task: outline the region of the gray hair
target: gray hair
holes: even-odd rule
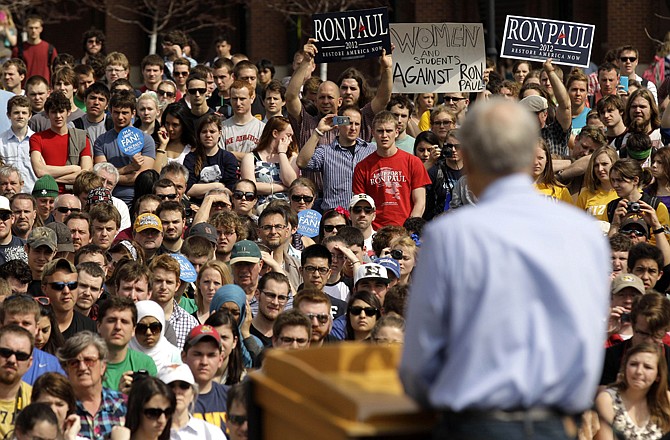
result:
[[[98,351],[100,361],[106,361],[108,354],[108,350],[105,342],[103,338],[97,334],[90,331],[80,331],[66,340],[64,345],[58,350],[57,355],[60,362],[63,367],[70,360],[74,359],[83,351],[90,346],[94,346]]]
[[[20,183],[24,182],[23,176],[21,175],[21,171],[16,167],[12,165],[8,164],[7,165],[1,166],[0,169],[0,177],[9,178],[14,172],[18,175]]]
[[[473,105],[467,115],[458,135],[459,139],[462,143],[461,150],[467,157],[469,165],[485,173],[495,175],[505,175],[526,170],[533,163],[537,142],[540,136],[537,120],[528,110],[518,104],[507,101],[502,98],[493,98],[486,102]]]
[[[115,176],[116,182],[117,183],[118,183],[120,176],[117,168],[112,164],[108,162],[100,162],[102,163],[98,163],[93,166],[93,171],[97,174],[100,170],[105,171]]]
[[[170,162],[161,169],[160,176],[161,179],[166,178],[165,175],[173,173],[181,173],[186,181],[188,181],[189,173],[188,169],[183,165],[175,161]]]
[[[139,111],[139,109],[140,101],[145,100],[151,100],[155,105],[158,112],[160,113],[161,109],[161,105],[158,99],[156,92],[152,91],[148,91],[144,93],[143,93],[138,97],[136,106]]]

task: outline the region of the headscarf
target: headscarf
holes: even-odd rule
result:
[[[238,330],[241,339],[243,337],[241,327],[245,320],[247,312],[247,301],[246,294],[242,288],[235,284],[228,284],[220,287],[216,292],[210,304],[210,314],[217,313],[225,302],[232,302],[238,305],[240,312],[238,323]],[[240,341],[243,357],[244,366],[249,369],[252,365],[252,358],[243,341]]]
[[[137,340],[135,336],[131,339],[129,346],[132,349],[144,353],[152,358],[158,371],[165,366],[182,363],[179,349],[169,342],[164,336],[166,329],[165,314],[162,308],[155,302],[151,300],[143,300],[136,303],[138,315],[137,322],[139,323],[146,316],[154,317],[161,323],[162,327],[160,337],[156,345],[150,348],[142,346]]]

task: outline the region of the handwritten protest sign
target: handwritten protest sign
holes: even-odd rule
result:
[[[395,46],[393,54],[393,89],[394,93],[463,92],[481,91],[484,87],[483,74],[485,67],[485,45],[483,25],[479,23],[406,23],[398,24],[392,23],[390,27],[391,41]]]
[[[374,9],[318,14],[312,15],[314,37],[318,51],[315,59],[315,63],[322,63],[380,57],[384,48],[390,54],[389,22],[387,8],[376,8]]]
[[[144,133],[140,130],[134,127],[129,126],[120,131],[117,139],[117,143],[122,153],[129,156],[133,156],[138,153],[141,152],[144,146]]]
[[[595,29],[595,25],[545,19],[517,16],[507,16],[501,52],[503,57],[534,61],[543,61],[550,57],[555,64],[585,67],[589,66],[593,38]]]
[[[297,232],[303,235],[311,238],[316,237],[319,233],[319,226],[321,219],[321,214],[315,210],[308,209],[298,212],[298,218],[299,222]]]

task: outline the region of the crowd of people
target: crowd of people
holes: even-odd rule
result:
[[[149,54],[141,61],[142,84],[129,82],[130,60],[121,52],[105,53],[105,34],[95,29],[83,33],[81,59],[61,52],[42,39],[42,19],[33,16],[26,21],[27,41],[18,42],[9,11],[0,8],[6,19],[0,98],[0,159],[0,405],[0,435],[22,439],[133,439],[248,438],[246,373],[261,367],[266,350],[307,348],[349,340],[381,344],[403,344],[405,307],[421,250],[424,224],[468,205],[477,205],[479,188],[469,186],[461,129],[472,105],[506,99],[531,116],[541,135],[534,142],[534,166],[525,172],[539,194],[562,206],[572,205],[592,215],[612,247],[612,300],[602,392],[592,398],[603,420],[591,419],[594,438],[612,438],[611,430],[645,430],[653,439],[670,430],[670,404],[667,397],[667,350],[658,350],[670,327],[670,302],[663,295],[670,284],[670,214],[670,154],[665,146],[670,140],[669,79],[657,84],[636,75],[639,52],[629,45],[610,52],[595,72],[564,71],[548,60],[541,66],[519,60],[508,79],[487,59],[484,92],[393,94],[392,53],[381,54],[376,89],[357,68],[348,68],[334,81],[314,77],[317,43],[311,39],[294,55],[291,76],[275,79],[275,66],[268,58],[251,62],[245,55],[233,53],[225,36],[215,40],[216,58],[199,64],[195,42],[181,30],[162,34],[161,55]],[[318,223],[309,229],[304,221],[316,218]],[[504,167],[508,158],[495,157]]]

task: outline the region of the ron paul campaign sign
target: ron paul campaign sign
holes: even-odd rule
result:
[[[369,58],[375,58],[381,56],[383,48],[390,54],[391,48],[389,32],[388,8],[376,8],[374,9],[318,14],[312,15],[313,29],[313,35],[316,41],[318,52],[315,58],[315,63],[324,63]]]
[[[504,32],[501,55],[503,57],[535,61],[543,61],[550,57],[555,64],[585,67],[589,66],[593,38],[595,29],[594,25],[546,19],[516,16],[507,16]]]
[[[391,40],[395,47],[393,54],[393,91],[397,93],[462,92],[471,92],[484,90],[483,73],[486,66],[485,59],[485,47],[483,25],[479,23],[408,23],[398,24],[394,23],[390,25]]]

